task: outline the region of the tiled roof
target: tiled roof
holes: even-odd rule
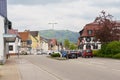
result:
[[[81,37],[88,37],[91,36],[89,37],[95,36],[95,31],[100,29],[101,27],[102,29],[102,25],[98,24],[100,23],[94,22],[93,23],[87,24],[85,25],[84,29],[83,29],[79,32]],[[115,22],[116,24],[114,25],[120,27],[120,21],[115,21],[113,23]],[[88,30],[92,30],[92,34],[90,34],[92,35],[88,34]],[[109,25],[109,27],[110,27],[110,26]]]
[[[30,31],[30,34],[34,37],[38,36],[38,31]]]
[[[19,32],[20,38],[21,36],[22,41],[27,41],[29,38],[29,32]]]
[[[20,38],[20,34],[19,36],[18,31],[17,29],[9,29],[8,32],[8,34],[15,34],[16,36]]]
[[[99,24],[95,23],[91,23],[89,24],[88,24],[84,27],[83,31],[79,31],[82,32],[81,35],[81,37],[92,36],[96,35],[95,34],[95,30],[97,30],[101,28],[101,26]],[[90,35],[88,34],[88,30],[92,30],[92,34]]]
[[[57,40],[55,39],[51,39],[50,42],[50,44],[55,45],[57,45]]]
[[[43,38],[45,37],[40,36],[40,40],[42,40],[46,42],[49,42],[49,39]]]
[[[8,34],[16,34],[17,35],[18,34],[18,30],[16,29],[9,29],[8,32]]]

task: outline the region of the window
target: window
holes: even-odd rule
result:
[[[87,33],[88,31],[88,35],[92,35],[92,30],[88,30]]]
[[[9,20],[8,23],[8,29],[12,29],[12,24]]]
[[[98,49],[98,44],[96,43],[93,44],[93,49]]]
[[[9,51],[13,51],[13,45],[9,45]]]
[[[86,37],[86,41],[89,42],[91,41],[91,38],[90,37]]]
[[[88,42],[86,45],[86,49],[91,49],[91,46]]]

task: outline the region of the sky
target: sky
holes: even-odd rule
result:
[[[112,15],[114,20],[120,20],[120,0],[8,0],[8,10],[8,17],[10,21],[12,21],[13,28],[17,29],[20,31],[24,31],[25,29],[33,31],[36,31],[49,29],[64,30],[69,30],[73,31],[78,32],[83,29],[84,26],[89,23],[93,22],[96,17],[99,16],[101,11],[104,10],[107,14],[111,14]],[[48,24],[53,22],[54,25],[54,28],[52,24]],[[55,23],[57,23],[58,24],[54,24]]]

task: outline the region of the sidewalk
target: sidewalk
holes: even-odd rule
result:
[[[39,67],[33,64],[27,60],[23,58],[22,57],[18,59],[18,57],[16,56],[11,56],[4,65],[0,65],[0,80],[61,80],[60,78],[51,73],[46,70]]]
[[[4,65],[0,65],[0,80],[20,80],[19,69],[18,71],[17,65],[15,61],[15,58],[18,58],[15,56],[11,56],[6,62]]]

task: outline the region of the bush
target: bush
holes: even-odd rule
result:
[[[110,43],[106,46],[105,50],[105,54],[110,54],[117,55],[115,54],[120,53],[120,42],[116,41],[114,41]]]
[[[103,44],[101,47],[101,50],[95,51],[93,51],[94,56],[99,57],[113,58],[115,58],[120,59],[120,42],[118,41],[114,41],[107,44]],[[118,55],[118,53],[119,53],[119,54]]]
[[[99,50],[93,50],[93,55],[96,56],[99,54]]]
[[[118,59],[120,59],[120,53],[119,53],[115,55],[114,54],[113,58]]]
[[[55,53],[51,54],[51,57],[60,57],[60,54],[58,53]]]
[[[106,54],[106,49],[108,44],[103,44],[101,47],[100,53],[102,54]]]

